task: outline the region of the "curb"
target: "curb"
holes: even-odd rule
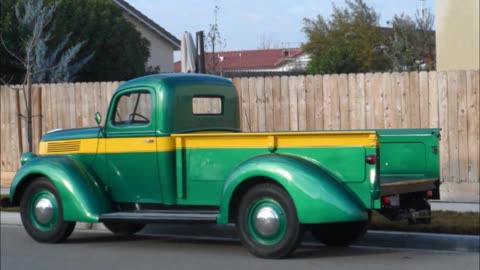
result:
[[[395,248],[416,249],[426,250],[447,251],[476,252],[480,251],[480,235],[464,235],[442,234],[402,232],[380,231],[374,231],[370,230],[365,237],[354,244],[355,246],[370,247]],[[143,229],[141,234],[154,236],[190,238],[197,239],[217,239],[238,241],[238,237],[236,233],[234,225],[219,226],[217,225],[188,225],[182,224],[176,225],[168,224],[150,224]],[[0,212],[0,220],[2,225],[12,225],[21,226],[21,221],[19,213],[5,212]],[[105,232],[109,232],[102,223],[88,223],[78,222],[75,230]],[[306,233],[304,241],[308,244],[318,245],[310,233]]]
[[[468,235],[446,234],[421,233],[405,232],[383,231],[368,231],[367,236],[355,245],[382,247],[389,247],[413,249],[423,249],[443,251],[480,252],[480,235]]]

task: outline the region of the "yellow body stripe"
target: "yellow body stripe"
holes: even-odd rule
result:
[[[69,141],[79,141],[79,150],[73,150],[70,148],[64,148],[62,152],[62,143],[67,142],[67,140],[52,141],[40,142],[39,149],[39,155],[54,154],[67,154],[80,153],[84,154],[93,153],[115,153],[138,152],[172,151],[175,149],[174,140],[170,137],[130,137],[126,138],[96,138],[68,140]],[[54,148],[58,151],[51,151],[53,145],[59,145]]]
[[[285,132],[281,133],[203,133],[175,134],[171,136],[161,137],[139,137],[117,138],[96,138],[52,141],[41,142],[39,148],[39,154],[43,155],[48,154],[98,153],[115,153],[169,151],[181,148],[186,149],[217,148],[265,148],[272,149],[284,147],[290,148],[295,147],[309,148],[314,147],[338,147],[343,146],[347,147],[351,146],[362,147],[378,147],[378,142],[377,137],[375,132]]]
[[[229,133],[189,134],[178,134],[172,135],[176,140],[176,148],[247,148],[270,147],[321,147],[352,146],[375,147],[378,145],[377,137],[375,132],[286,132],[282,133]]]

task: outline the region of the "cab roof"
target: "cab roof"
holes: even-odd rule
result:
[[[122,84],[117,88],[115,92],[117,92],[127,88],[142,86],[147,86],[151,87],[156,88],[163,85],[170,86],[166,88],[174,88],[178,85],[193,84],[223,85],[228,86],[232,86],[232,82],[225,78],[217,76],[203,74],[181,73],[165,73],[163,74],[158,74],[146,76],[130,80]]]

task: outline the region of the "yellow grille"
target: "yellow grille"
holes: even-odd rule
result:
[[[80,141],[66,141],[64,142],[56,142],[48,143],[47,150],[48,153],[67,152],[75,152],[80,150]]]

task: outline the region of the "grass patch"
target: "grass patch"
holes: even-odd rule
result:
[[[480,235],[480,213],[476,212],[465,212],[443,211],[432,211],[432,215],[431,224],[423,224],[409,225],[407,220],[395,221],[391,221],[376,212],[373,212],[372,219],[369,229],[376,230],[396,231],[413,232],[438,233],[459,234]]]

